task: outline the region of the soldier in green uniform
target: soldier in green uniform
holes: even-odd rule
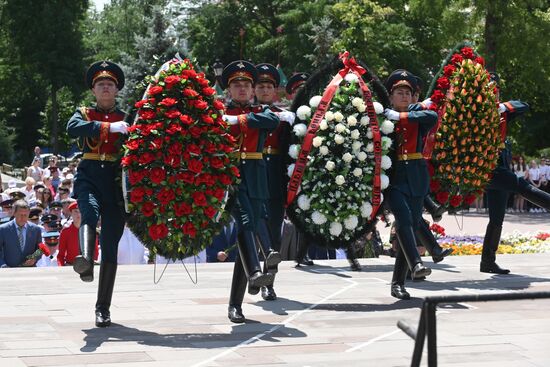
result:
[[[290,134],[290,127],[294,121],[294,114],[273,105],[280,82],[280,77],[277,69],[273,65],[266,63],[256,65],[258,80],[255,86],[255,94],[257,102],[262,105],[267,105],[273,111],[277,113],[281,121],[276,129],[268,133],[263,152],[267,167],[269,198],[266,203],[267,225],[263,220],[260,224],[260,238],[265,254],[271,253],[272,248],[279,253],[281,245],[281,235],[285,209],[287,179],[285,160]],[[276,300],[276,294],[272,284],[261,288],[261,295],[264,300]],[[277,269],[264,269],[264,272],[276,273]]]
[[[501,268],[496,262],[496,254],[499,245],[509,192],[516,193],[538,206],[550,210],[550,195],[532,185],[523,178],[518,178],[510,168],[512,159],[511,144],[506,139],[508,121],[528,111],[529,107],[527,103],[517,100],[512,100],[504,103],[499,103],[501,137],[503,144],[499,157],[497,166],[492,173],[492,178],[486,190],[489,213],[489,222],[487,226],[483,244],[480,268],[481,272],[501,274],[508,274],[510,270]],[[497,73],[491,73],[491,79],[497,87],[500,79]],[[497,93],[497,100],[501,94]]]
[[[257,294],[262,286],[273,284],[274,275],[270,273],[263,273],[260,265],[256,240],[260,223],[264,219],[265,201],[269,198],[266,166],[263,155],[264,144],[268,133],[276,129],[279,123],[279,118],[266,107],[251,104],[254,91],[254,85],[257,80],[257,71],[253,64],[246,61],[238,60],[227,65],[224,69],[222,75],[222,85],[228,89],[231,100],[226,107],[226,114],[224,118],[231,126],[231,133],[239,143],[237,154],[240,160],[239,167],[241,181],[238,188],[237,203],[233,212],[237,224],[239,253],[236,258],[231,287],[228,311],[228,317],[232,322],[241,323],[246,320],[242,312],[242,304],[247,284],[249,294]],[[272,266],[277,264],[268,264]]]
[[[405,70],[396,70],[390,74],[385,84],[386,88],[389,92],[392,109],[386,109],[384,113],[388,119],[396,121],[396,137],[395,146],[397,159],[386,195],[391,210],[395,218],[396,235],[400,245],[397,252],[391,288],[391,295],[400,299],[409,299],[410,297],[404,286],[407,269],[407,263],[413,278],[430,275],[431,270],[425,267],[418,253],[415,232],[419,227],[422,219],[422,208],[424,197],[428,194],[429,184],[429,177],[426,163],[422,154],[424,137],[437,121],[437,114],[433,111],[428,110],[420,111],[407,111],[412,101],[412,97],[416,89],[416,80],[413,74]]]
[[[96,239],[96,227],[100,216],[102,221],[100,238],[101,252],[101,265],[100,269],[97,300],[95,310],[96,324],[99,328],[111,325],[110,308],[117,267],[117,257],[118,243],[122,235],[125,221],[121,188],[115,179],[120,171],[120,163],[118,159],[128,126],[124,120],[125,114],[116,107],[115,99],[119,90],[123,88],[125,80],[123,72],[119,66],[109,61],[100,61],[91,65],[86,74],[86,81],[96,100],[96,106],[79,108],[68,122],[67,129],[69,135],[78,139],[83,152],[82,160],[79,165],[74,184],[74,194],[81,212],[81,225],[79,229],[79,241],[81,249],[81,256],[77,256],[73,264],[73,268],[85,282],[91,282],[93,278],[93,261]]]
[[[297,264],[297,267],[301,265],[311,266],[315,264],[311,259],[308,254],[309,246],[310,244],[303,233],[299,233],[298,237],[295,260]],[[287,84],[285,89],[290,100],[294,99],[295,95],[299,90],[306,83],[310,76],[310,74],[303,72],[294,73],[288,80]]]

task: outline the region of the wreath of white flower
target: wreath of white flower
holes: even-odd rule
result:
[[[313,139],[300,189],[300,193],[295,202],[288,210],[298,210],[296,217],[304,218],[303,222],[306,232],[323,237],[330,241],[344,241],[354,238],[354,232],[363,229],[368,223],[373,210],[371,202],[374,183],[374,152],[373,135],[370,125],[371,121],[366,112],[367,108],[356,79],[352,77],[340,86],[326,112]],[[290,145],[289,156],[294,160],[299,156],[300,146],[307,131],[307,127],[321,99],[319,95],[309,99],[309,105],[300,106],[297,111],[297,121],[293,128],[294,144]],[[387,136],[393,132],[394,124],[383,116],[379,116],[382,153],[381,162],[381,190],[389,186],[389,178],[384,172],[393,165],[387,154],[392,145],[392,140]],[[380,115],[383,111],[382,105],[375,102],[374,109]],[[288,168],[289,176],[294,171],[294,163]]]

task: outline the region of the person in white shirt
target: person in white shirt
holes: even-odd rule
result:
[[[37,267],[57,267],[58,265],[57,259],[59,239],[60,233],[56,231],[54,232],[48,232],[44,233],[42,237],[44,242],[48,247],[50,251],[50,255],[43,254],[36,264]]]
[[[519,156],[517,161],[518,162],[514,161],[513,166],[513,170],[518,178],[525,178],[528,172],[528,168],[522,156]],[[514,196],[514,204],[513,208],[515,212],[523,212],[525,209],[525,199],[520,194],[516,193]]]
[[[550,162],[545,158],[541,158],[541,163],[539,167],[540,172],[541,190],[549,192],[548,191],[548,187],[550,179],[550,166],[548,165]]]
[[[535,160],[530,161],[530,167],[528,171],[528,176],[529,182],[533,185],[538,188],[540,187],[540,170]]]
[[[34,186],[36,183],[35,179],[31,177],[27,177],[25,180],[25,187],[20,190],[26,195],[25,200],[29,203],[34,200],[36,200],[35,195]]]
[[[125,225],[123,233],[118,245],[118,256],[117,260],[119,265],[128,264],[147,264],[149,255],[149,250],[145,248],[145,247],[130,229]]]

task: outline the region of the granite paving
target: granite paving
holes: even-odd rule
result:
[[[228,366],[409,366],[415,342],[395,326],[399,319],[417,327],[423,297],[431,295],[550,291],[550,254],[498,255],[499,264],[512,269],[512,274],[503,276],[479,273],[479,256],[450,257],[440,264],[432,264],[428,257],[425,262],[435,270],[427,281],[406,284],[414,299],[402,301],[391,298],[389,291],[393,259],[385,256],[375,259],[360,259],[364,271],[351,273],[346,260],[316,261],[316,266],[295,268],[293,262],[282,262],[276,281],[277,301],[263,301],[259,295],[246,295],[243,310],[248,320],[245,324],[232,324],[227,318],[227,302],[233,264],[197,264],[197,285],[191,279],[181,264],[171,264],[158,284],[154,282],[155,271],[153,265],[120,265],[111,310],[114,324],[108,328],[96,328],[93,323],[93,310],[98,282],[82,283],[71,268],[1,269],[0,278],[0,366],[99,366],[103,367]],[[438,359],[440,366],[550,366],[550,300],[526,300],[522,301],[444,304],[437,309]],[[187,264],[187,268],[194,278],[194,266]],[[426,366],[426,353],[422,363]]]

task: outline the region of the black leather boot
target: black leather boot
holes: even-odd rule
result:
[[[404,285],[405,283],[405,279],[408,267],[406,260],[404,256],[401,248],[399,247],[396,254],[391,286],[391,295],[396,298],[406,300],[410,299],[410,294],[406,290]]]
[[[496,225],[489,223],[487,227],[482,250],[482,256],[480,264],[480,272],[499,274],[508,274],[511,270],[500,268],[496,263],[496,252],[497,252],[501,236],[502,229],[502,225]]]
[[[273,287],[274,286],[266,286],[261,288],[261,295],[264,300],[269,301],[276,300],[277,298],[277,296]]]
[[[442,219],[442,215],[444,214],[446,210],[445,206],[440,205],[433,200],[430,196],[431,195],[426,195],[424,199],[424,207],[431,215],[434,222],[438,222]]]
[[[352,244],[345,249],[347,259],[350,265],[350,269],[353,271],[362,271],[361,266],[357,258]]]
[[[99,327],[106,327],[111,325],[110,308],[113,291],[117,268],[117,264],[109,263],[101,263],[100,269],[98,291],[95,313],[96,319],[95,324]]]
[[[271,234],[266,220],[261,220],[259,225],[258,232],[258,237],[260,244],[262,248],[262,253],[265,258],[264,267],[264,273],[269,273],[276,274],[278,271],[278,265],[282,260],[279,252],[275,251],[272,246]]]
[[[423,276],[427,276],[431,274],[431,269],[424,266],[417,249],[417,244],[413,229],[411,226],[404,226],[396,229],[396,234],[397,238],[402,250],[404,257],[411,271],[412,278],[419,278]]]
[[[255,235],[253,231],[242,231],[239,235],[239,239],[237,243],[242,264],[243,269],[247,277],[249,286],[248,290],[250,294],[255,294],[259,293],[261,287],[273,284],[274,275],[269,273],[264,274],[261,270],[256,244]]]
[[[244,271],[242,263],[239,254],[235,260],[231,286],[228,310],[228,317],[231,322],[237,323],[241,323],[245,322],[245,318],[242,312],[242,305],[246,288],[247,282],[246,275]]]
[[[96,228],[90,225],[81,225],[79,229],[79,241],[81,254],[76,257],[73,263],[73,270],[79,274],[82,281],[87,282],[93,282],[93,269],[94,263],[93,259],[95,250],[96,236]]]
[[[297,245],[296,257],[295,260],[297,264],[297,266],[303,265],[307,266],[311,266],[315,263],[309,258],[308,254],[309,244],[307,240],[303,234],[300,234],[299,239]]]
[[[539,189],[531,185],[520,185],[518,193],[526,199],[532,203],[540,207],[550,211],[550,194]]]
[[[450,255],[453,251],[451,248],[443,249],[438,243],[433,234],[429,228],[427,223],[422,220],[419,227],[415,233],[418,243],[427,249],[432,257],[434,263],[438,263],[442,261],[446,256]]]

